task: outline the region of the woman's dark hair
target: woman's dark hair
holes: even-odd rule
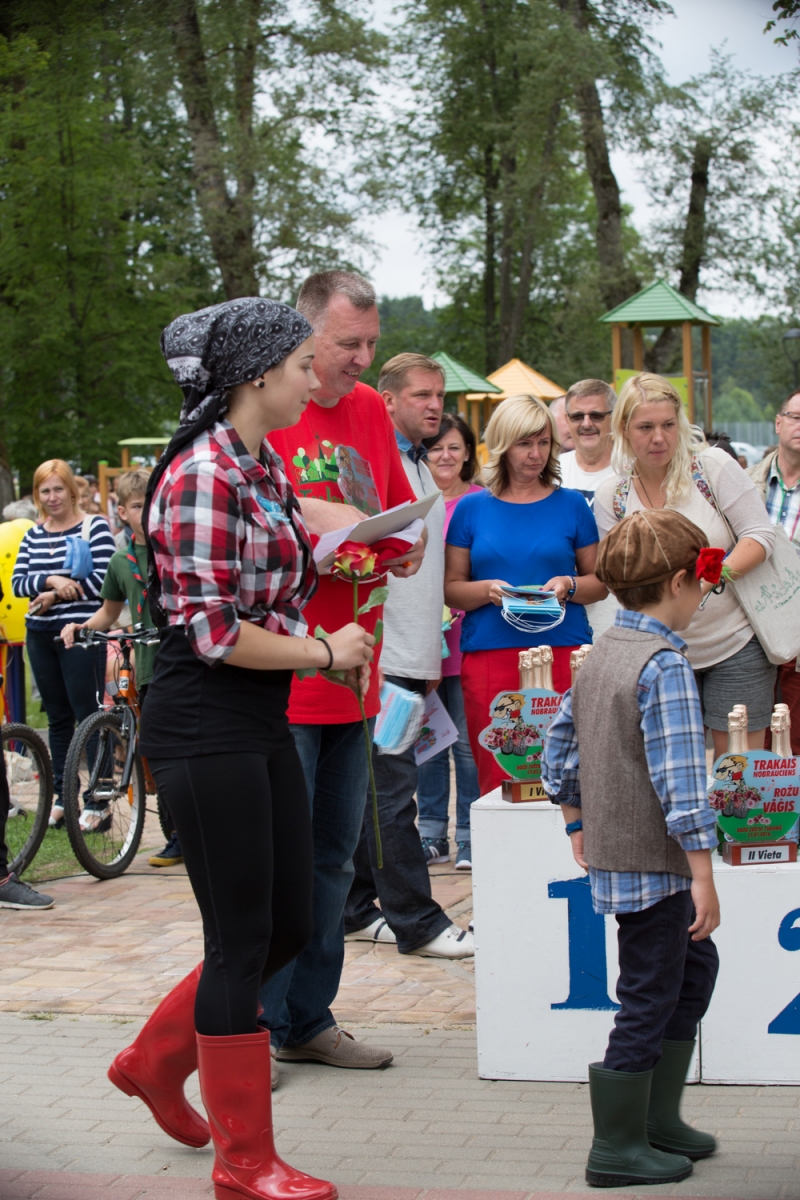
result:
[[[448,433],[452,430],[457,431],[462,437],[468,453],[468,457],[461,470],[460,475],[461,480],[465,482],[472,482],[479,470],[476,440],[473,430],[459,414],[444,413],[439,430],[435,436],[424,438],[422,444],[429,450],[435,445]]]

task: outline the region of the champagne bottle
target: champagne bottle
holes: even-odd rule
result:
[[[520,651],[518,660],[519,666],[519,685],[520,691],[537,686],[534,680],[534,673],[533,650],[529,649]]]
[[[772,750],[782,758],[792,757],[791,742],[791,730],[788,706],[780,705],[775,706],[771,722],[772,744]]]
[[[741,754],[747,751],[747,726],[746,709],[744,715],[740,710],[745,706],[736,706],[728,715],[728,754]]]
[[[539,685],[543,690],[554,691],[552,672],[553,658],[554,660],[553,651],[550,646],[542,646],[540,649],[540,673],[541,682]]]
[[[570,654],[571,682],[574,687],[576,674],[584,662],[587,655],[592,649],[592,644],[584,644]]]

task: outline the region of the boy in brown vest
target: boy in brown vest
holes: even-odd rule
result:
[[[576,862],[589,872],[594,909],[617,917],[619,950],[618,1011],[603,1063],[588,1067],[595,1132],[585,1177],[594,1186],[674,1182],[690,1175],[693,1161],[715,1152],[715,1139],[684,1124],[678,1110],[699,1022],[708,1007],[718,971],[717,950],[709,936],[719,924],[719,905],[713,881],[711,851],[717,844],[715,815],[707,803],[703,722],[695,682],[678,631],[687,628],[706,591],[718,582],[722,552],[710,551],[704,533],[681,514],[664,510],[643,510],[623,519],[600,545],[596,573],[623,606],[587,658],[548,733],[542,773],[553,803],[561,803]]]

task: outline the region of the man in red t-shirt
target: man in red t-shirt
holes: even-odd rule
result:
[[[343,911],[353,876],[352,858],[358,843],[368,785],[368,767],[358,701],[349,690],[317,676],[293,682],[288,717],[302,763],[312,807],[315,863],[312,939],[303,953],[262,987],[260,1023],[270,1030],[279,1061],[320,1061],[341,1067],[374,1068],[389,1064],[392,1052],[358,1041],[338,1028],[330,1007],[338,990],[344,955]],[[391,419],[378,392],[357,380],[373,361],[380,329],[376,297],[372,286],[358,274],[335,271],[314,274],[303,284],[296,306],[315,327],[314,371],[321,382],[298,425],[271,433],[270,444],[280,454],[312,533],[318,535],[416,498],[401,463]],[[320,624],[328,633],[352,621],[352,589],[346,582],[321,575],[318,591],[304,611],[311,632]],[[400,578],[417,572],[425,550],[421,541],[390,568]],[[368,717],[374,718],[380,707],[377,680],[380,646],[376,646],[371,686],[365,701]],[[383,609],[378,605],[360,619],[371,633]],[[365,584],[359,599],[363,604],[375,584]]]

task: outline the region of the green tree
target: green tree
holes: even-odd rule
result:
[[[649,232],[649,240],[661,270],[676,277],[679,292],[695,302],[699,288],[746,288],[751,294],[771,285],[764,271],[765,258],[775,239],[774,205],[780,194],[779,169],[771,163],[764,144],[777,147],[785,131],[787,109],[795,90],[792,78],[762,79],[739,70],[729,56],[713,50],[709,71],[676,89],[662,85],[655,89],[653,111],[638,125],[640,143],[646,152],[645,180],[660,215]],[[648,352],[646,363],[649,369],[667,373],[677,367],[680,337],[677,329],[665,329]]]
[[[733,422],[738,421],[760,421],[765,419],[765,413],[759,406],[750,392],[743,388],[736,386],[733,378],[728,378],[723,385],[722,389],[714,399],[714,417],[715,421]]]
[[[202,220],[228,299],[261,291],[290,295],[308,271],[347,262],[364,240],[358,230],[352,186],[356,183],[362,210],[378,189],[369,153],[369,131],[376,131],[374,99],[370,84],[372,70],[382,64],[385,40],[351,12],[346,1],[315,0],[303,10],[292,11],[286,0],[167,0],[166,6],[149,0],[153,31],[171,38],[174,73],[186,113],[186,126],[191,147],[192,177]],[[346,147],[346,167],[336,165],[337,152]],[[363,152],[362,161],[354,151],[357,143]]]
[[[158,349],[158,330],[184,306],[194,306],[213,295],[213,282],[193,206],[186,144],[180,126],[136,50],[135,29],[119,27],[113,6],[86,0],[32,0],[16,9],[5,7],[7,37],[0,37],[0,155],[4,187],[0,204],[0,298],[4,310],[0,331],[0,435],[24,485],[39,460],[56,455],[87,467],[101,456],[117,459],[116,440],[132,433],[159,432],[165,419],[175,422],[176,394]]]
[[[617,89],[620,104],[630,104],[643,87],[649,57],[636,20],[664,9],[656,0],[536,0],[408,0],[403,47],[410,63],[405,75],[417,80],[418,99],[403,128],[410,199],[432,236],[442,285],[460,311],[463,325],[481,343],[484,370],[490,371],[532,342],[531,326],[575,332],[575,314],[593,309],[593,315],[636,288],[632,262],[637,237],[626,221],[610,166],[604,116],[597,89],[601,82]],[[594,330],[582,329],[581,342],[594,342]]]

